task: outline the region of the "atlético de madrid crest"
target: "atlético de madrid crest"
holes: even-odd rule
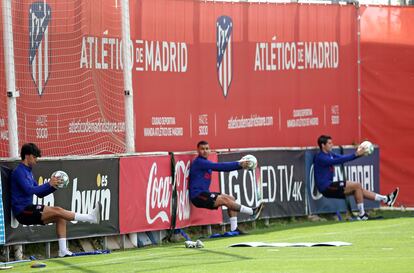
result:
[[[50,54],[49,35],[49,25],[51,17],[51,9],[49,5],[44,2],[35,2],[30,5],[29,12],[29,62],[32,79],[36,85],[39,95],[42,95],[44,89],[49,77]]]
[[[223,95],[226,97],[229,91],[232,79],[232,71],[233,73],[232,64],[232,37],[233,23],[231,18],[227,16],[220,16],[217,20],[216,25],[217,37],[216,41],[217,49],[217,70],[218,80],[223,92]]]

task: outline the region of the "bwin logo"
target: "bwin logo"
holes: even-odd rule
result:
[[[223,92],[223,95],[226,97],[228,93],[232,79],[232,71],[233,73],[232,64],[232,37],[233,23],[231,18],[227,16],[222,16],[217,19],[216,26],[216,34],[217,56],[217,70],[218,80]]]
[[[90,190],[85,190],[81,191],[77,189],[78,178],[74,178],[73,181],[72,198],[71,211],[78,213],[88,214],[95,208],[96,202],[100,202],[102,204],[101,221],[109,220],[110,216],[111,196],[111,192],[109,188],[106,188],[109,182],[108,175],[102,175],[98,173],[97,176],[96,181],[98,189]],[[72,221],[72,223],[76,223],[78,221]]]
[[[29,54],[29,62],[32,79],[37,87],[38,94],[41,96],[49,78],[50,51],[49,40],[49,23],[51,19],[51,7],[45,2],[35,2],[31,4],[29,11],[29,43],[30,47]]]

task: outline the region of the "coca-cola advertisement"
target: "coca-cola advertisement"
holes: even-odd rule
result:
[[[171,163],[169,155],[163,156],[124,157],[120,159],[120,203],[119,212],[120,230],[121,234],[136,232],[159,230],[169,229],[171,224],[171,202],[172,186]]]
[[[194,207],[189,199],[189,192],[188,188],[189,182],[189,174],[191,162],[196,156],[195,154],[183,154],[181,155],[175,155],[175,159],[176,163],[175,168],[175,178],[177,194],[177,209],[176,218],[177,216],[176,228],[180,228],[190,226],[214,224],[218,224],[222,222],[222,209],[212,210]],[[212,182],[210,186],[210,191],[215,192],[219,192],[218,173],[213,171],[212,176]],[[209,160],[217,162],[217,153],[210,153]]]
[[[101,220],[99,225],[74,221],[68,222],[67,227],[67,238],[70,239],[111,235],[119,234],[118,213],[118,198],[119,182],[118,173],[119,159],[115,158],[109,159],[71,160],[39,161],[33,169],[33,174],[35,179],[39,185],[49,182],[52,173],[58,170],[62,170],[68,174],[70,182],[66,188],[62,188],[43,198],[33,197],[33,204],[40,204],[50,206],[58,206],[77,213],[90,213],[95,207],[98,200],[102,205]],[[44,226],[22,225],[15,219],[11,212],[10,187],[11,179],[2,179],[2,184],[6,233],[6,244],[10,244],[51,241],[56,240],[55,224],[49,224]],[[16,166],[18,162],[5,163],[11,168]]]
[[[120,232],[123,234],[127,233],[169,229],[172,223],[171,219],[173,209],[176,213],[176,228],[186,227],[192,225],[204,225],[221,223],[222,216],[221,209],[213,211],[195,208],[189,199],[189,193],[188,189],[190,165],[196,154],[181,154],[174,156],[175,162],[175,179],[172,179],[171,158],[169,155],[156,156],[149,156],[127,157],[120,159]],[[219,187],[217,175],[213,175],[211,190],[218,191]],[[173,186],[176,186],[176,207],[172,208],[172,198]],[[215,161],[217,160],[217,154],[212,154],[209,159]]]

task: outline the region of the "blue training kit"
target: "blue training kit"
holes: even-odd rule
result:
[[[209,188],[211,183],[211,175],[212,171],[227,171],[225,172],[231,171],[238,170],[242,168],[237,161],[235,162],[231,162],[215,163],[203,157],[199,156],[194,159],[191,165],[189,179],[190,177],[189,185],[190,199],[196,198],[200,193],[205,192],[209,192]]]
[[[333,181],[334,171],[334,165],[341,164],[353,160],[359,157],[354,154],[354,153],[346,155],[342,155],[331,152],[327,153],[320,151],[315,155],[314,160],[314,174],[315,182],[319,192],[324,192]]]
[[[41,198],[42,198],[57,190],[48,183],[39,186],[36,182],[33,176],[32,172],[32,168],[20,163],[12,173],[11,178],[11,189],[12,211],[15,216],[19,214],[29,205],[33,204],[33,196],[34,194]]]

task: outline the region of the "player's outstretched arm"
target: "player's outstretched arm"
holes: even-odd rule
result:
[[[317,162],[323,166],[337,165],[340,164],[356,159],[358,157],[357,153],[352,153],[354,154],[341,155],[337,154],[333,154],[333,158],[327,155],[321,155],[316,157],[315,160]]]
[[[237,161],[233,162],[222,162],[218,163],[212,162],[208,160],[206,160],[202,162],[202,168],[205,169],[210,169],[214,171],[227,171],[225,172],[232,171],[242,169],[242,167],[241,163]]]

